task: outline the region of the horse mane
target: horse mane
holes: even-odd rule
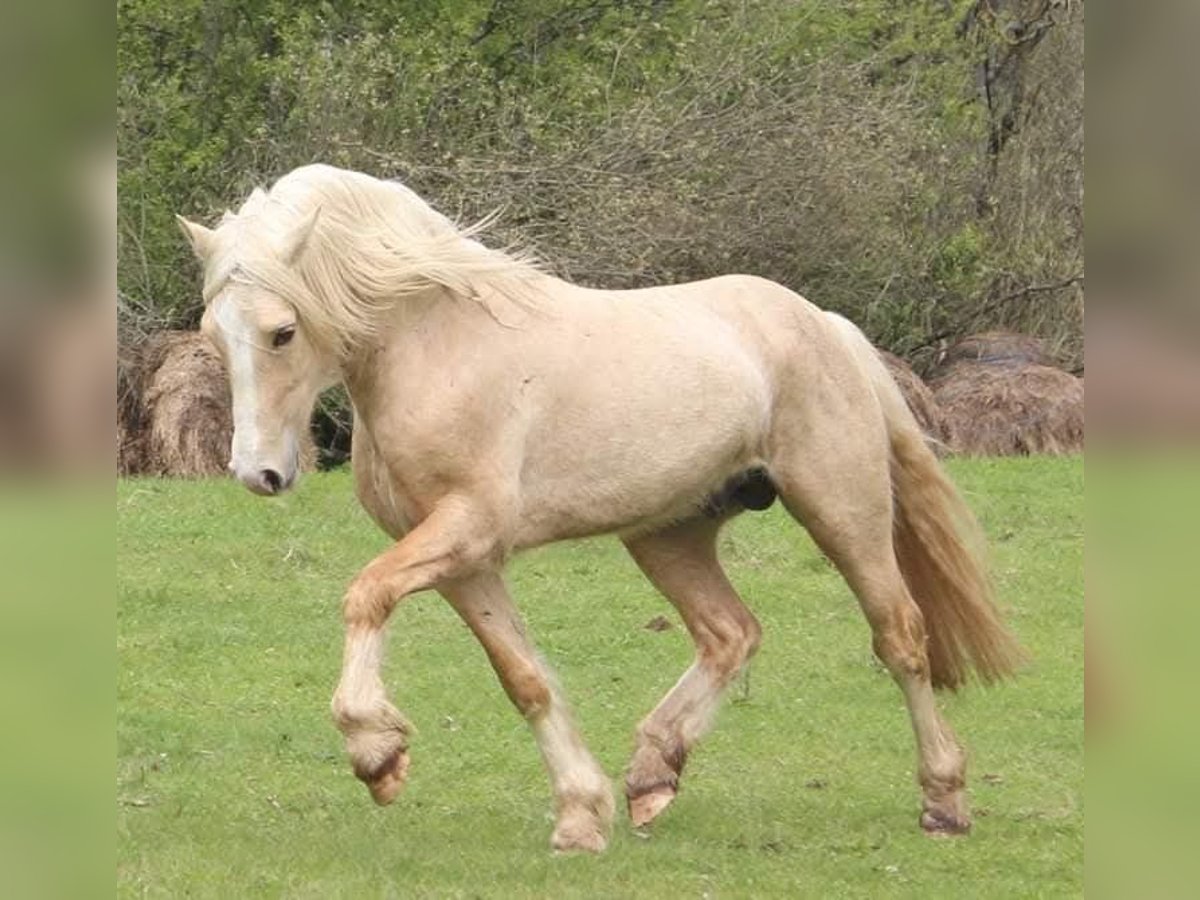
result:
[[[487,306],[483,286],[524,304],[529,302],[528,282],[541,271],[529,256],[489,249],[472,238],[494,221],[491,216],[469,227],[458,226],[402,184],[325,165],[308,165],[283,176],[269,190],[255,189],[236,213],[226,213],[215,233],[214,251],[206,262],[205,301],[211,300],[230,281],[256,284],[291,304],[313,339],[342,358],[377,334],[384,314],[404,297],[437,285]]]

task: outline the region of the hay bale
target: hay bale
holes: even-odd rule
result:
[[[233,429],[229,387],[221,360],[207,339],[198,332],[168,331],[152,335],[136,352],[130,374],[130,391],[134,422],[125,426],[137,436],[126,452],[128,466],[139,474],[189,477],[224,474],[228,463]]]
[[[126,426],[123,411],[118,408],[117,437],[117,460],[118,474],[122,476],[135,475],[139,473],[142,467],[140,457],[140,442],[131,434]]]
[[[880,355],[899,388],[918,423],[927,436],[933,439],[935,448],[949,443],[949,435],[944,414],[927,384],[922,380],[905,360],[887,351],[879,350]]]
[[[958,363],[974,363],[1017,366],[1026,365],[1053,366],[1055,362],[1042,340],[1038,337],[1003,331],[989,331],[958,339],[941,354],[934,369],[933,377],[941,377]]]
[[[143,467],[139,404],[136,380],[139,370],[138,354],[129,350],[128,346],[119,345],[117,359],[117,467],[119,476],[131,476],[141,474]]]
[[[951,437],[950,444],[955,452],[970,456],[1047,454],[1058,455],[1082,452],[1084,445],[1084,393],[1082,380],[1061,370],[1044,365],[984,364],[961,362],[930,383],[935,398],[944,413]]]

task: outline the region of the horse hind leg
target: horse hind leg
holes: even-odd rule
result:
[[[635,750],[626,775],[626,792],[632,824],[637,828],[650,822],[670,804],[678,792],[679,778],[689,751],[710,727],[725,688],[758,647],[762,629],[740,599],[720,567],[716,552],[716,538],[721,522],[707,519],[681,524],[653,534],[625,540],[626,547],[647,577],[679,612],[696,645],[696,659],[671,690],[637,727]]]
[[[867,429],[838,429],[845,441],[825,433],[820,452],[801,453],[794,445],[784,459],[772,461],[771,474],[786,509],[807,529],[823,552],[834,562],[854,592],[872,630],[872,648],[904,693],[919,756],[918,779],[924,796],[920,825],[929,833],[964,833],[971,827],[965,800],[965,755],[954,734],[939,713],[933,696],[924,616],[909,592],[898,564],[893,542],[893,503],[886,438]]]

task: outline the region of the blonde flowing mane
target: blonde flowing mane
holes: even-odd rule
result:
[[[531,258],[487,248],[472,238],[488,225],[490,218],[466,228],[457,226],[402,184],[324,165],[309,165],[295,170],[278,180],[268,191],[256,189],[236,213],[227,212],[213,235],[212,250],[206,260],[204,297],[207,303],[231,281],[259,285],[292,305],[314,339],[342,358],[376,335],[383,314],[404,296],[439,285],[456,295],[482,301],[483,284],[499,285],[501,294],[528,294],[511,287],[525,285],[540,272]]]

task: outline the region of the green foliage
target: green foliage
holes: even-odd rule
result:
[[[946,714],[970,750],[975,831],[968,839],[934,842],[918,831],[913,742],[900,693],[872,656],[868,629],[844,582],[779,507],[738,518],[721,543],[731,577],[764,626],[764,643],[747,680],[733,686],[712,733],[690,758],[680,798],[650,831],[636,835],[621,812],[608,853],[598,858],[561,858],[549,853],[550,793],[532,737],[503,694],[477,644],[442,600],[429,593],[402,603],[393,616],[385,681],[416,726],[411,782],[394,806],[378,810],[349,771],[327,707],[340,664],[339,598],[352,575],[387,543],[356,504],[347,472],[309,476],[290,494],[272,501],[253,497],[233,481],[126,481],[118,484],[117,887],[119,896],[754,897],[1075,896],[1083,890],[1083,467],[1081,459],[954,460],[952,470],[989,534],[1002,607],[1034,661],[1013,683],[943,697]],[[670,611],[612,538],[545,548],[517,558],[509,578],[535,641],[561,678],[587,741],[608,773],[618,778],[632,749],[632,728],[687,666],[692,650],[683,627],[651,632],[644,623]]]
[[[982,270],[985,260],[984,236],[974,223],[967,223],[957,232],[946,238],[936,249],[931,265],[931,274],[950,293],[969,296],[977,292],[984,274]]]
[[[774,278],[860,321],[879,342],[902,350],[941,330],[988,325],[973,312],[992,296],[1036,280],[1056,280],[1081,268],[1082,53],[1074,50],[1082,14],[1055,25],[1053,55],[1031,55],[1029,82],[1060,88],[1065,119],[1043,116],[1045,140],[1015,141],[1011,165],[988,156],[989,113],[977,91],[979,66],[998,45],[1001,25],[979,16],[975,2],[901,3],[896,0],[841,0],[833,3],[625,0],[488,0],[286,3],[281,0],[118,0],[118,75],[120,278],[123,293],[176,325],[193,325],[199,313],[195,268],[172,220],[177,211],[206,220],[296,165],[319,160],[405,180],[449,214],[471,219],[503,207],[496,241],[529,243],[562,274],[589,283],[619,288],[744,270]],[[1039,295],[1040,309],[1005,307],[1006,323],[1058,336],[1079,331],[1074,293]],[[1078,121],[1079,144],[1059,140]],[[1058,215],[1063,202],[1077,204],[1079,216]]]

